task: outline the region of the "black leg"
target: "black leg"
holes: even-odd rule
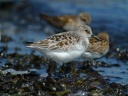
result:
[[[65,70],[66,72],[65,68],[65,64],[63,64],[62,67],[63,72],[65,79],[66,77],[66,73]]]
[[[53,76],[52,75],[53,69],[54,71],[55,64],[50,64],[48,67],[47,72],[49,77]]]

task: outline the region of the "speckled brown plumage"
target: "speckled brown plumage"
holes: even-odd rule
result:
[[[104,32],[100,33],[96,36],[100,39],[102,40],[99,40],[93,37],[92,36],[89,40],[89,43],[90,41],[89,46],[87,50],[88,52],[92,52],[101,54],[106,51],[106,50],[109,46],[109,35],[108,37],[107,33]]]
[[[100,39],[97,39],[93,37],[92,36],[89,40],[89,45],[86,52],[83,54],[83,57],[88,60],[92,60],[100,58],[106,54],[109,50],[109,36],[106,32],[102,32],[100,33],[96,36]]]
[[[59,28],[63,29],[63,26],[66,25],[67,21],[68,23],[69,18],[72,18],[70,19],[74,21],[76,18],[75,16],[69,16],[71,17],[67,16],[49,16],[44,14],[40,14],[40,17],[44,20],[46,21],[53,26]]]
[[[38,42],[37,43],[33,43],[35,46],[39,46],[43,48],[47,48],[51,50],[57,50],[55,49],[63,50],[67,50],[74,45],[74,44],[79,42],[80,38],[79,36],[73,33],[67,32],[63,33],[64,34],[61,33],[57,34],[49,37],[49,38],[46,39]]]
[[[90,27],[86,25],[82,26],[79,26],[77,30],[78,31],[72,31],[64,32],[57,34],[55,34],[51,36],[46,39],[36,42],[32,43],[26,47],[34,48],[34,49],[39,51],[47,57],[62,65],[64,63],[66,63],[78,58],[78,57],[82,56],[82,55],[86,50],[89,44],[89,39],[92,35],[92,31]]]
[[[90,24],[91,20],[91,17],[86,13],[81,13],[76,16],[72,15],[57,16],[49,16],[45,14],[40,14],[40,18],[46,21],[53,26],[57,28],[67,30],[67,31],[72,30],[73,31],[77,29],[76,27],[80,26],[81,25]]]

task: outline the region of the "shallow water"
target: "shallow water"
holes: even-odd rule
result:
[[[110,80],[110,82],[114,82],[119,83],[123,85],[124,85],[128,84],[128,76],[127,78],[128,74],[128,65],[127,67],[128,63],[128,62],[126,63],[125,63],[114,58],[110,58],[108,59],[105,58],[101,59],[101,60],[111,65],[112,64],[119,64],[119,66],[114,66],[110,68],[111,67],[106,68],[108,67],[104,68],[106,67],[102,68],[104,67],[99,67],[95,69],[101,71],[99,73],[104,76],[105,79],[109,78]]]
[[[6,55],[7,54],[16,52],[20,54],[31,54],[33,50],[28,48],[26,48],[25,42],[28,41],[36,41],[41,40],[49,36],[50,35],[55,33],[53,29],[55,29],[54,28],[50,26],[45,22],[44,21],[39,19],[38,15],[41,13],[45,13],[51,15],[75,14],[76,14],[84,11],[90,14],[92,19],[91,25],[94,34],[96,34],[102,31],[105,31],[109,33],[110,37],[110,44],[111,42],[110,52],[111,56],[102,58],[103,59],[97,60],[99,61],[103,61],[107,63],[108,65],[115,64],[119,64],[118,68],[114,66],[112,67],[101,67],[95,68],[94,66],[94,69],[99,71],[100,74],[104,76],[104,78],[109,79],[109,82],[115,82],[124,85],[128,84],[128,60],[122,60],[121,60],[113,56],[113,50],[117,50],[115,49],[118,48],[121,50],[127,50],[127,55],[126,59],[128,58],[128,38],[127,40],[128,34],[128,18],[127,20],[128,14],[128,0],[107,0],[105,1],[101,0],[97,0],[96,2],[93,0],[84,0],[86,1],[81,0],[77,1],[77,0],[48,0],[29,0],[22,4],[20,0],[13,5],[14,6],[11,10],[5,9],[5,13],[1,15],[0,14],[1,19],[0,20],[2,28],[2,41],[0,44],[0,49],[1,51],[3,47],[7,47]],[[7,61],[8,63],[8,59],[6,59],[0,58],[0,66],[3,66]],[[34,52],[33,54],[37,55],[42,56],[39,52]],[[11,39],[6,41],[4,36],[10,37]],[[43,74],[45,74],[43,69],[42,68],[43,71],[38,71],[38,73]],[[4,10],[0,11],[2,13],[3,11]]]

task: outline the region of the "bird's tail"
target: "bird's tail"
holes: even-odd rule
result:
[[[45,20],[48,21],[49,21],[51,17],[45,14],[40,14],[39,16],[40,18]]]
[[[32,42],[26,42],[24,43],[28,45],[34,43]]]
[[[28,47],[30,47],[33,42],[25,42],[25,45]]]

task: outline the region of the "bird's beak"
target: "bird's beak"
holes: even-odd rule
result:
[[[102,40],[101,39],[94,35],[92,35],[90,36],[98,40]]]

